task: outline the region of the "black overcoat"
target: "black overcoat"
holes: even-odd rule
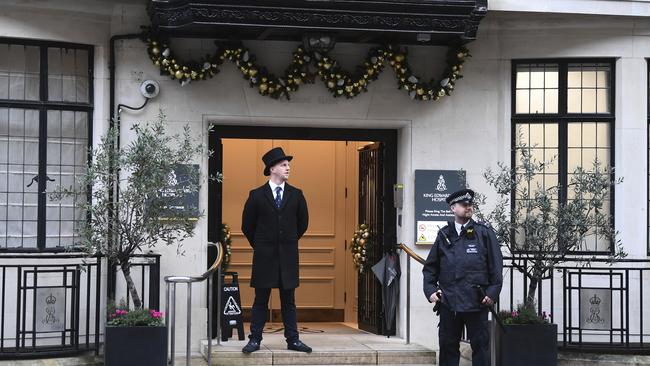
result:
[[[298,241],[306,231],[308,226],[308,210],[306,201],[301,190],[286,183],[280,208],[277,208],[274,199],[274,195],[268,182],[262,186],[251,191],[244,207],[242,221],[242,231],[253,249],[253,260],[251,282],[251,288],[278,288],[291,289],[299,286],[299,260]]]

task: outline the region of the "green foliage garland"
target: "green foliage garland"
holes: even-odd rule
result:
[[[151,60],[161,73],[179,81],[184,86],[193,81],[209,79],[216,75],[225,60],[234,63],[252,88],[256,88],[260,94],[276,99],[283,97],[290,100],[290,93],[297,92],[301,84],[313,83],[316,76],[320,78],[334,97],[353,98],[366,91],[369,84],[377,78],[388,64],[395,72],[399,89],[407,91],[411,99],[426,101],[436,101],[451,94],[458,79],[462,78],[461,72],[466,58],[470,56],[469,51],[463,46],[450,47],[447,53],[445,70],[439,79],[424,80],[413,72],[408,62],[408,48],[392,45],[386,45],[370,49],[364,61],[351,72],[344,70],[336,59],[328,55],[315,52],[308,52],[300,45],[293,53],[292,61],[285,69],[283,74],[278,77],[256,62],[256,57],[240,43],[216,43],[216,51],[211,55],[207,55],[199,60],[183,62],[176,59],[167,41],[150,34],[144,37],[147,44],[147,51]]]
[[[222,272],[226,272],[229,266],[231,258],[231,243],[232,243],[230,227],[224,222],[221,229],[221,236],[220,241],[223,246],[224,253],[221,265]]]
[[[354,263],[359,273],[363,273],[367,264],[367,252],[370,248],[372,244],[370,239],[370,232],[368,226],[365,224],[361,224],[355,232],[351,241],[351,249]]]

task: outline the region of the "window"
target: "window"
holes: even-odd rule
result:
[[[92,96],[93,50],[91,46],[0,38],[0,250],[25,251],[61,250],[74,243],[76,223],[85,217],[75,207],[75,200],[51,201],[44,192],[56,185],[73,186],[77,175],[83,171],[88,160],[88,148],[91,144],[93,100]]]
[[[538,161],[550,162],[534,183],[535,187],[527,188],[560,186],[557,199],[560,203],[572,199],[572,192],[566,188],[574,169],[581,165],[588,170],[597,158],[603,166],[613,166],[614,84],[614,61],[610,59],[602,60],[537,60],[531,61],[521,60],[513,61],[512,76],[513,80],[512,125],[513,146],[512,163],[517,165],[519,156],[517,149],[519,138],[529,148],[532,156]],[[578,252],[609,253],[612,249],[611,242],[591,234]],[[613,216],[613,192],[610,192],[610,198],[605,209]],[[521,197],[514,197],[514,205],[521,201]]]

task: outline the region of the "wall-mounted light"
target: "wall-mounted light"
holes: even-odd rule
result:
[[[423,43],[425,42],[429,42],[431,39],[431,35],[427,33],[418,33],[416,36],[416,40]]]
[[[303,44],[306,50],[310,52],[318,51],[316,52],[326,53],[331,50],[334,46],[336,42],[335,37],[327,34],[308,33],[308,34],[303,35]]]

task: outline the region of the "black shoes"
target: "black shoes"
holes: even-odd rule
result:
[[[308,346],[298,339],[297,341],[292,342],[287,344],[287,349],[301,352],[310,353],[312,352],[312,348]]]
[[[249,340],[249,341],[246,346],[243,347],[242,352],[246,354],[250,354],[251,353],[259,350],[260,348],[260,342],[253,340]]]
[[[287,349],[301,352],[310,353],[312,352],[312,348],[308,346],[301,341],[299,340],[287,344]],[[260,342],[253,340],[249,340],[246,346],[243,347],[242,352],[246,354],[249,354],[256,351],[260,350]]]

